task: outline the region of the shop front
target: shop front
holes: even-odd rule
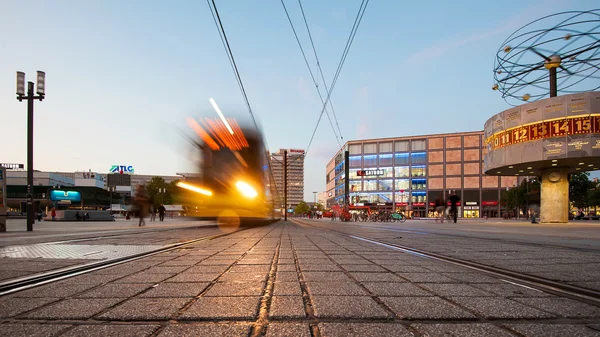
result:
[[[488,218],[494,218],[499,216],[498,209],[498,201],[483,201],[481,202],[482,210],[482,216]]]
[[[480,213],[479,204],[480,203],[472,201],[468,201],[464,203],[463,212],[463,217],[466,218],[478,218],[480,217]]]

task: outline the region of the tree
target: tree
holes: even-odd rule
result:
[[[325,208],[324,208],[323,204],[319,203],[316,204],[317,210],[322,211],[324,211]]]
[[[590,193],[594,186],[593,182],[589,180],[589,172],[583,172],[571,175],[569,186],[569,199],[573,204],[577,208],[584,208],[589,206],[588,198]]]
[[[304,214],[309,212],[310,208],[306,202],[302,201],[300,201],[300,203],[296,206],[294,210],[295,214]]]
[[[520,185],[513,187],[501,195],[501,203],[506,206],[507,209],[520,210],[524,210],[527,214],[527,209],[534,205],[539,205],[541,197],[540,192],[541,191],[540,182],[536,179],[528,179],[522,181]]]
[[[162,177],[154,176],[146,185],[146,191],[150,199],[152,204],[157,207],[161,204],[171,204],[172,200],[172,192],[176,186],[166,183]],[[164,188],[165,193],[158,192]]]

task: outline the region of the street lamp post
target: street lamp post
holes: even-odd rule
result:
[[[161,196],[161,205],[164,204],[164,195],[166,192],[166,188],[160,188],[159,187],[158,192]]]
[[[316,196],[318,192],[316,191],[311,192],[314,194],[314,208],[317,209],[317,207]]]
[[[110,214],[112,214],[112,196],[114,191],[116,191],[116,187],[114,186],[109,186],[108,188],[110,196],[109,207],[110,205]]]
[[[37,71],[37,97],[34,93],[34,82],[28,82],[27,91],[25,96],[25,73],[19,71],[17,74],[17,99],[21,102],[25,99],[27,102],[28,121],[27,134],[27,188],[27,231],[33,231],[34,216],[33,203],[33,146],[34,100],[39,99],[41,102],[45,97],[45,73],[42,71]]]

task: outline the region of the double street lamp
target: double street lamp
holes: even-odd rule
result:
[[[158,192],[161,196],[161,205],[164,204],[164,195],[166,192],[166,188],[158,188]]]
[[[117,191],[116,190],[116,186],[109,186],[108,188],[110,196],[110,202],[109,200],[110,209],[110,213],[111,215],[113,211],[112,206],[112,198],[113,192]]]
[[[34,100],[38,100],[42,101],[45,97],[45,72],[41,71],[37,71],[37,89],[36,91],[37,97],[34,93],[34,82],[27,82],[27,92],[25,92],[25,73],[19,71],[17,74],[17,91],[16,89],[17,98],[21,103],[24,99],[28,102],[27,109],[28,115],[27,142],[27,193],[26,197],[27,207],[27,231],[33,231],[34,216],[33,201],[33,126],[34,118],[33,114],[34,108]]]

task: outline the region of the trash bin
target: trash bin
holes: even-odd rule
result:
[[[7,210],[7,208],[5,207],[0,207],[0,232],[6,232]]]

